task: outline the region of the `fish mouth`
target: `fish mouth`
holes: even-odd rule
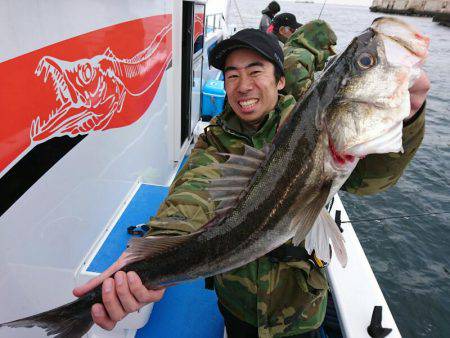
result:
[[[46,56],[40,60],[39,64],[34,74],[39,77],[44,73],[44,78],[43,80],[45,84],[50,76],[53,82],[54,89],[56,92],[57,100],[62,107],[69,102],[75,104],[79,101],[80,95],[77,95],[77,92],[65,75],[64,72],[58,63],[59,60]]]
[[[430,43],[430,38],[420,33],[415,27],[404,21],[394,17],[381,17],[374,20],[371,26],[372,29],[379,34],[384,37],[383,41],[390,40],[405,48],[410,53],[422,61],[427,57]]]
[[[81,107],[85,104],[85,100],[74,87],[59,64],[61,61],[50,56],[46,56],[41,59],[35,71],[35,75],[39,77],[43,75],[43,82],[47,83],[49,77],[52,81],[54,91],[56,95],[56,100],[57,106],[53,109],[45,120],[41,120],[39,116],[32,121],[30,133],[30,137],[32,141],[40,141],[46,138],[49,134],[54,133],[63,128],[67,121],[68,112],[72,109]]]

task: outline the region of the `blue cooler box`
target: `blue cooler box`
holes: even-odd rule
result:
[[[203,88],[202,105],[202,117],[211,118],[219,114],[223,111],[225,99],[226,94],[224,88],[224,81],[218,80],[208,80]]]

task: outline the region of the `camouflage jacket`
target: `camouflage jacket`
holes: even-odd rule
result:
[[[272,263],[265,255],[255,261],[229,272],[215,276],[215,287],[220,303],[238,318],[258,328],[260,337],[280,337],[308,332],[320,326],[325,316],[328,285],[323,270],[305,261]],[[172,183],[169,194],[156,215],[149,223],[150,228],[149,235],[173,235],[186,234],[196,230],[214,216],[215,205],[206,190],[209,179],[219,177],[218,172],[207,165],[224,160],[220,152],[243,154],[244,143],[260,149],[267,142],[271,142],[279,127],[295,105],[295,100],[291,95],[280,96],[276,109],[268,113],[266,121],[256,133],[246,129],[228,105],[221,115],[214,119],[199,138],[189,158]],[[394,184],[398,179],[420,144],[423,136],[425,114],[421,113],[403,129],[404,154],[371,155],[361,160],[343,188],[350,192],[360,194],[368,194],[380,191]],[[313,71],[318,66],[322,67],[328,54],[324,52],[309,53],[297,50],[297,55],[308,56],[298,64],[297,68],[309,67],[303,78],[311,80],[303,82],[305,87],[299,86],[297,82],[295,88],[302,89],[297,93],[304,93],[312,82]],[[169,224],[158,220],[166,217],[174,217],[187,220]],[[316,61],[316,55],[325,59],[322,61]]]
[[[336,44],[336,36],[328,24],[321,20],[314,20],[302,26],[294,32],[284,45],[283,51],[285,59],[284,64],[286,83],[283,93],[289,93],[297,100],[303,95],[310,86],[314,80],[314,72],[322,70],[329,56],[334,54],[333,46]]]
[[[279,337],[307,332],[321,325],[326,311],[327,285],[323,270],[305,261],[273,263],[265,256],[244,266],[224,274],[215,276],[215,288],[221,303],[238,318],[258,327],[260,337]],[[278,127],[293,108],[295,101],[291,95],[280,98],[277,108],[268,114],[267,121],[257,133],[249,134],[231,110],[227,108],[222,115],[215,119],[200,137],[186,163],[173,182],[169,195],[160,208],[157,215],[149,223],[151,229],[149,235],[171,235],[184,234],[197,230],[214,215],[214,204],[205,190],[208,180],[220,176],[208,164],[219,162],[223,158],[216,153],[223,152],[242,154],[244,143],[260,148],[267,142],[272,140]],[[404,154],[371,155],[360,161],[356,169],[344,186],[347,191],[359,194],[368,194],[383,190],[395,183],[419,146],[423,136],[424,126],[424,113],[419,113],[416,119],[403,130]],[[166,222],[158,222],[158,218],[175,217],[189,221],[173,223],[168,227]]]

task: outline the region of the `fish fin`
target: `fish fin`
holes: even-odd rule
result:
[[[128,242],[128,246],[125,253],[129,254],[129,260],[133,262],[149,258],[157,255],[162,252],[165,252],[169,250],[174,247],[176,247],[187,241],[204,230],[200,230],[190,234],[185,235],[171,236],[150,236],[137,238],[133,238]]]
[[[270,154],[273,148],[273,144],[271,143],[265,143],[262,149],[262,151],[264,154],[264,155],[266,158],[269,157]]]
[[[324,206],[326,202],[330,192],[332,182],[325,182],[322,186],[317,194],[310,200],[309,200],[305,206],[300,205],[298,209],[298,213],[292,218],[291,224],[297,229],[295,234],[293,238],[293,244],[298,245],[304,240],[312,228],[320,212]]]
[[[329,262],[331,259],[329,244],[329,238],[326,231],[327,223],[328,219],[322,220],[324,209],[319,214],[319,215],[310,231],[306,236],[305,241],[305,248],[310,255],[314,249],[316,257],[322,260],[322,261]]]
[[[256,169],[259,167],[262,161],[260,158],[246,155],[242,155],[223,153],[219,153],[219,155],[225,156],[229,157],[225,163],[230,164],[234,164],[251,168]]]
[[[242,186],[248,183],[248,179],[247,177],[235,176],[232,176],[228,177],[223,177],[210,180],[210,182],[208,186],[208,188],[229,187],[240,187],[242,190]]]
[[[85,296],[65,305],[59,307],[36,315],[9,322],[0,324],[0,327],[21,328],[19,327],[30,328],[36,326],[44,329],[48,336],[52,334],[54,338],[78,338],[83,336],[90,329],[93,324],[91,313],[91,306],[94,304]]]
[[[266,154],[262,151],[252,147],[245,145],[243,155],[230,154],[226,153],[220,153],[218,154],[228,158],[224,163],[216,163],[211,165],[212,167],[218,169],[222,177],[210,180],[208,187],[206,189],[214,202],[219,202],[217,209],[224,211],[230,209],[234,206],[241,195],[247,188],[252,178],[266,157]]]
[[[342,267],[345,267],[348,259],[345,247],[344,238],[335,222],[328,212],[323,208],[320,213],[310,232],[307,235],[305,241],[305,249],[311,254],[314,249],[316,257],[326,262],[330,262],[331,258],[329,246],[329,242],[331,241],[333,248],[335,254]]]
[[[230,206],[225,205],[221,206],[223,207],[217,208],[213,211],[217,214],[226,214],[227,212],[228,211],[233,208],[230,204]]]
[[[264,151],[264,148],[261,150],[255,148],[248,145],[244,145],[244,154],[242,155],[260,159],[262,162],[267,156],[267,152]]]

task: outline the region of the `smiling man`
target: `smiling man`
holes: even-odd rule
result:
[[[274,78],[275,68],[273,64],[257,53],[251,50],[240,49],[231,53],[227,58],[224,70],[226,92],[228,93],[228,102],[232,109],[240,120],[250,128],[257,130],[263,121],[267,112],[274,108],[278,100],[278,91],[284,87],[285,82],[284,77]],[[276,72],[280,73],[279,68]]]
[[[169,194],[156,215],[150,220],[148,236],[166,236],[183,235],[196,231],[214,216],[216,205],[211,199],[207,190],[209,180],[216,178],[218,173],[209,165],[225,161],[223,153],[243,155],[245,144],[259,149],[271,142],[296,103],[294,96],[278,94],[285,86],[285,73],[288,68],[291,76],[297,75],[288,89],[300,96],[310,85],[314,71],[321,68],[330,54],[329,45],[335,42],[335,36],[326,24],[316,21],[299,29],[288,43],[290,50],[296,49],[290,56],[298,55],[294,70],[284,63],[283,51],[274,37],[255,29],[245,29],[218,44],[211,52],[210,64],[224,72],[227,103],[223,113],[216,117],[200,136],[188,160],[171,185]],[[218,296],[219,308],[224,317],[229,338],[274,337],[319,337],[319,328],[325,317],[328,289],[323,263],[300,246],[296,247],[288,242],[268,254],[248,264],[228,272],[214,276],[214,287]],[[424,73],[411,89],[411,117],[404,123],[403,134],[404,154],[370,155],[361,160],[343,188],[352,193],[367,194],[384,190],[396,183],[420,144],[424,130],[424,102],[430,85]],[[79,297],[103,282],[103,304],[94,304],[92,311],[94,322],[106,329],[112,329],[120,319],[149,302],[159,300],[164,292],[146,290],[136,273],[117,271],[123,265],[120,258],[107,272],[73,291]],[[171,216],[181,220],[175,224],[165,221]]]
[[[225,79],[225,90],[227,94],[228,103],[230,107],[245,128],[256,131],[267,117],[267,113],[275,108],[278,101],[278,91],[284,88],[285,82],[283,67],[283,52],[277,45],[277,41],[265,33],[249,29],[237,33],[234,37],[223,42],[220,49],[215,49],[210,56],[212,65],[223,70]],[[228,53],[226,58],[221,57],[218,53]]]

